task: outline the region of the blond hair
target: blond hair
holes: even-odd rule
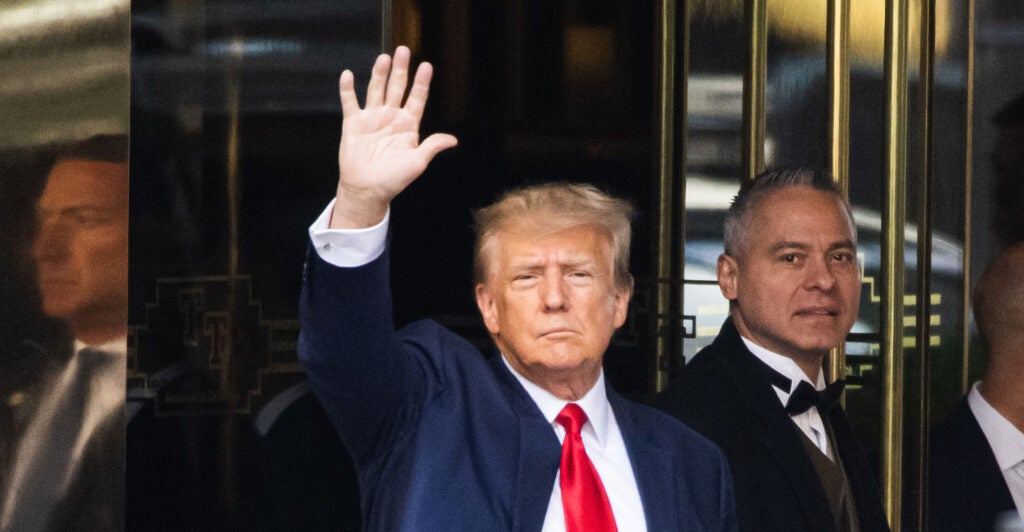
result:
[[[476,283],[483,283],[486,279],[495,235],[517,223],[527,220],[543,225],[547,229],[555,231],[579,225],[592,225],[605,229],[610,237],[614,259],[614,274],[616,287],[631,287],[633,281],[629,269],[629,257],[631,241],[631,225],[635,215],[635,210],[629,201],[613,197],[588,184],[562,183],[558,182],[529,186],[507,192],[496,202],[475,212],[476,241],[474,248],[474,275]]]

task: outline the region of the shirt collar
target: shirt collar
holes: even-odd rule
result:
[[[823,390],[826,386],[823,372],[820,368],[815,382],[811,381],[800,367],[791,358],[778,354],[760,346],[745,337],[741,336],[741,338],[748,349],[751,353],[770,367],[791,380],[790,390],[780,390],[788,397],[797,386],[801,380],[813,385],[818,390]]]
[[[102,344],[92,345],[75,338],[74,347],[75,353],[79,353],[82,349],[89,348],[123,358],[127,353],[127,338],[121,338],[115,339]]]
[[[1024,460],[1024,434],[993,407],[987,401],[981,394],[979,387],[981,381],[976,381],[968,395],[968,403],[994,454],[1001,471],[1005,471],[1014,467]]]
[[[604,445],[607,440],[607,434],[610,422],[611,410],[607,398],[603,369],[601,369],[597,380],[591,389],[581,398],[574,402],[587,414],[588,422],[583,426],[582,431],[587,431],[589,426],[600,445]],[[552,427],[559,426],[555,420],[558,415],[568,402],[555,396],[543,388],[529,380],[518,372],[511,366],[503,354],[502,361],[523,387]]]
[[[127,348],[127,337],[122,337],[102,344],[90,345],[76,339],[74,345],[76,357],[68,365],[68,370],[77,371],[75,367],[79,363],[78,354],[84,349],[89,348],[102,353],[109,363],[103,371],[96,372],[92,377],[93,381],[93,390],[91,394],[91,400],[95,401],[97,411],[105,414],[114,410],[124,404],[126,396]]]

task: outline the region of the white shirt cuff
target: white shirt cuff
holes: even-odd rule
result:
[[[356,267],[365,265],[379,257],[385,249],[390,213],[390,208],[381,222],[374,226],[360,229],[330,229],[329,225],[335,203],[333,199],[309,228],[310,239],[320,258],[334,266],[343,267]]]

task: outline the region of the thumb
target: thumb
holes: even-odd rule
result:
[[[439,153],[458,144],[457,138],[453,135],[441,133],[436,133],[429,136],[421,142],[417,150],[425,158],[426,162],[430,161]]]

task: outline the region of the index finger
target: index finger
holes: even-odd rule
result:
[[[354,75],[349,69],[342,72],[339,81],[339,94],[343,115],[343,117],[351,116],[360,110],[354,87]]]

